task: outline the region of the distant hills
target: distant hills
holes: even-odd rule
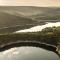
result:
[[[26,28],[32,27],[33,25],[37,25],[45,22],[45,21],[52,21],[52,20],[57,21],[57,20],[60,21],[60,8],[57,7],[34,7],[34,6],[0,6],[0,33],[1,31],[5,31],[6,30],[6,31],[11,29],[12,30],[15,31],[15,28],[17,31],[18,29],[23,29],[25,26]],[[20,25],[21,27],[19,27],[17,28],[17,26],[16,25]],[[10,28],[5,28],[5,27],[10,27]],[[28,25],[28,27],[26,27]],[[13,28],[11,28],[13,26]],[[21,28],[22,26],[23,28]],[[3,30],[4,28],[5,30]],[[24,26],[24,27],[23,26]],[[17,29],[16,29],[17,28]],[[14,29],[14,30],[13,30]]]
[[[20,24],[18,25],[25,24],[31,24],[32,23],[33,25],[33,22],[37,22],[39,20],[59,20],[60,18],[60,8],[56,7],[41,7],[27,6],[0,6],[0,28],[2,26],[3,28],[3,25],[9,26],[11,25],[15,25]],[[8,25],[6,25],[6,24],[7,24]]]
[[[23,25],[35,23],[32,19],[24,17],[13,15],[8,13],[0,12],[0,27],[6,27],[18,25]]]

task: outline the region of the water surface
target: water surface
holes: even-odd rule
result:
[[[36,47],[31,47],[25,46],[27,47],[21,46],[23,47],[18,47],[12,48],[8,50],[1,52],[0,53],[0,60],[60,60],[58,56],[58,55],[53,52],[40,48]]]
[[[60,22],[54,22],[56,23],[50,22],[46,22],[46,24],[42,25],[35,26],[28,29],[20,30],[15,32],[15,33],[26,32],[34,32],[43,31],[41,30],[47,27],[55,27],[53,26],[57,27],[60,26]]]

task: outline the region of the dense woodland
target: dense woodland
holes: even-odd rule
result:
[[[46,28],[39,32],[34,32],[20,33],[10,33],[4,34],[0,34],[0,44],[5,44],[9,42],[14,42],[19,40],[20,41],[27,41],[25,40],[30,41],[28,40],[33,41],[35,41],[42,42],[54,45],[56,46],[56,45],[60,44],[60,27],[50,27]]]

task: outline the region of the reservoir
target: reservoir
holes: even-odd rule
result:
[[[26,46],[20,46],[22,47],[17,47],[11,48],[7,50],[0,52],[0,60],[60,60],[59,56],[55,53],[51,51],[46,50],[38,47]]]
[[[51,51],[47,50],[44,49],[39,47],[35,47],[31,46],[32,47],[28,46],[20,46],[22,47],[17,47],[11,48],[7,50],[0,52],[0,60],[60,60],[59,56],[55,53]],[[49,22],[44,25],[35,26],[28,29],[20,30],[13,32],[15,33],[28,32],[34,32],[43,31],[41,30],[47,27],[55,27],[53,26],[57,27],[60,26],[60,22],[52,23],[53,22]]]
[[[36,32],[41,31],[46,28],[49,27],[56,27],[60,26],[60,22],[53,22],[55,23],[51,22],[45,22],[46,24],[35,26],[28,29],[19,30],[13,33],[17,33],[26,32]]]

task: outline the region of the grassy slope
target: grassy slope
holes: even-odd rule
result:
[[[49,7],[51,8],[47,7],[41,7],[27,6],[19,6],[21,7],[17,6],[18,7],[14,6],[16,7],[11,6],[9,7],[0,7],[0,11],[3,12],[8,13],[13,15],[22,16],[34,19],[35,20],[51,20],[56,19],[54,20],[59,19],[60,19],[60,8],[56,7]]]
[[[21,29],[28,28],[32,27],[34,25],[32,24],[37,24],[37,22],[32,20],[32,19],[24,17],[13,15],[7,13],[1,12],[0,13],[0,34],[3,33],[10,33]],[[31,25],[30,26],[30,24],[31,24]],[[8,27],[10,28],[7,28]]]
[[[0,5],[0,33],[10,33],[21,29],[28,28],[29,28],[35,25],[42,24],[39,22],[43,22],[41,23],[46,22],[43,20],[47,20],[50,21],[54,19],[57,21],[58,18],[60,22],[60,8],[54,8],[56,7],[51,8],[47,7],[41,7],[27,6],[19,6],[21,7],[17,6],[18,7],[14,6],[16,7],[10,6],[11,7],[6,6],[8,7],[4,6],[3,7],[1,6]],[[11,28],[5,28],[2,27],[10,27]],[[26,24],[32,24],[28,26]],[[16,25],[20,25],[21,26],[16,26]],[[11,27],[12,25],[14,27]],[[3,28],[2,30],[1,28],[2,28]]]
[[[23,17],[13,15],[6,13],[0,12],[0,27],[5,27],[6,25],[6,27],[18,25],[21,25],[32,24],[36,22],[31,19]]]

